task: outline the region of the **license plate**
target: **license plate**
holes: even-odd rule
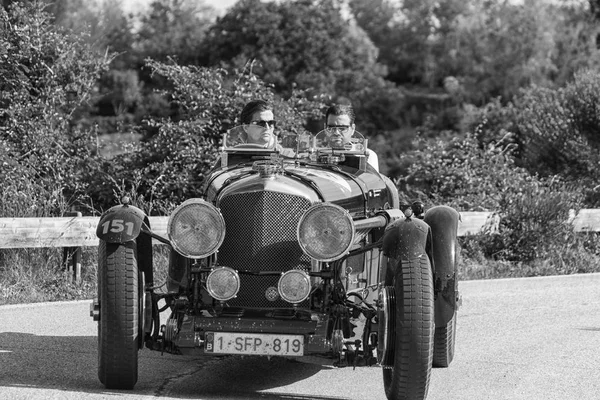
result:
[[[249,333],[211,332],[207,332],[205,336],[205,342],[204,349],[206,353],[224,354],[261,355],[292,356],[303,356],[303,351],[304,339],[302,335],[289,335]]]

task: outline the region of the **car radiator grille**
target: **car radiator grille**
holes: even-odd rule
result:
[[[276,192],[261,191],[233,194],[221,199],[219,206],[226,223],[226,235],[218,254],[219,265],[229,266],[239,271],[273,271],[284,272],[295,268],[310,271],[310,258],[303,253],[297,241],[297,226],[302,214],[311,204],[307,198]],[[240,289],[237,297],[227,302],[230,307],[263,308],[287,308],[293,306],[279,298],[271,302],[266,296],[267,291],[277,288],[279,276],[259,276],[240,274]],[[308,300],[298,305],[304,307],[308,305]]]

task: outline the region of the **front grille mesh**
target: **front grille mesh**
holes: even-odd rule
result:
[[[297,241],[297,226],[302,214],[311,204],[308,199],[279,192],[260,191],[256,192],[234,194],[223,198],[218,205],[225,220],[226,228],[226,235],[218,254],[218,261],[220,265],[228,266],[239,271],[274,271],[283,272],[295,268],[310,270],[310,258],[303,253]],[[277,288],[278,276],[257,276],[240,274],[241,287],[237,297],[227,302],[230,307],[265,308],[284,308],[293,306],[280,299],[268,301],[265,294],[269,288]],[[298,305],[304,307],[308,305],[308,300]]]

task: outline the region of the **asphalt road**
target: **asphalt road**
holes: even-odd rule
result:
[[[140,354],[139,380],[134,391],[106,391],[97,379],[96,325],[89,316],[89,301],[11,306],[0,306],[0,399],[227,399],[384,399],[381,371],[378,367],[333,369],[284,360],[255,358],[214,358],[200,359],[180,357],[143,350]],[[513,399],[524,400],[557,399],[600,400],[600,273],[572,276],[461,282],[459,287],[463,295],[463,307],[459,310],[456,357],[449,369],[433,369],[428,400],[458,400]]]

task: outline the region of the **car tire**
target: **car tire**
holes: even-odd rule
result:
[[[99,362],[98,377],[107,389],[132,389],[138,380],[138,352],[141,340],[140,307],[141,299],[140,284],[140,274],[138,270],[135,241],[124,243],[110,243],[100,240],[99,253],[98,285],[100,308],[100,320],[98,326],[98,352]]]
[[[401,269],[396,276],[394,284],[396,303],[396,325],[394,343],[395,347],[393,367],[387,367],[383,369],[383,378],[386,395],[389,400],[412,400],[425,399],[428,391],[431,372],[433,352],[434,322],[434,301],[432,272],[429,258],[425,256],[406,262],[402,262]]]
[[[437,327],[435,328],[433,361],[432,366],[435,368],[447,368],[453,360],[455,350],[456,330],[457,313],[455,311],[454,315],[450,321],[445,326]]]

